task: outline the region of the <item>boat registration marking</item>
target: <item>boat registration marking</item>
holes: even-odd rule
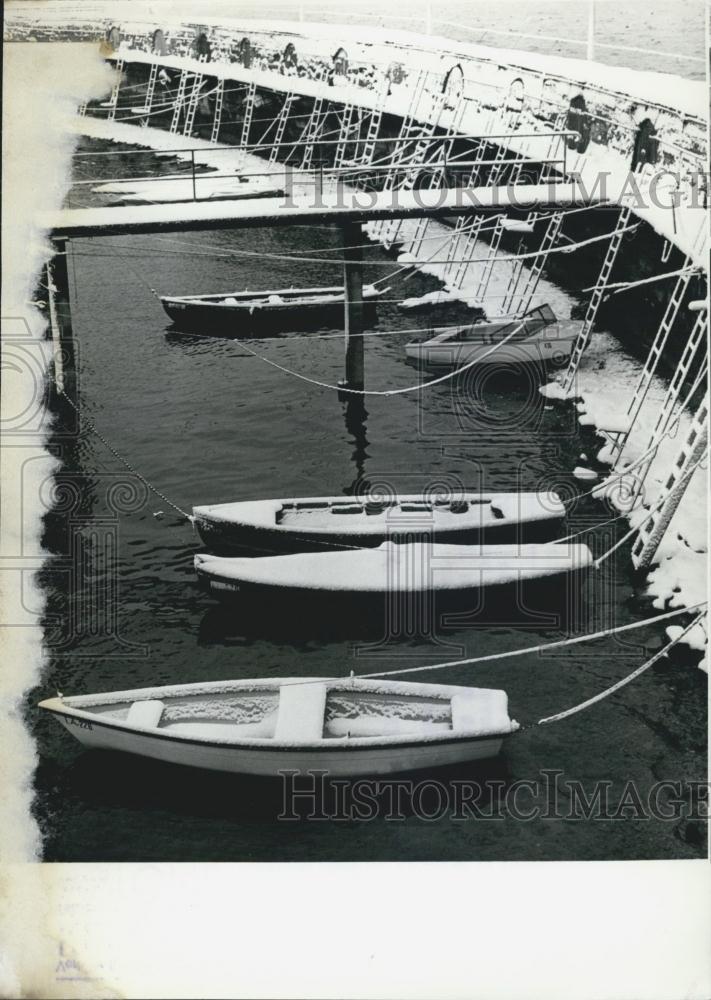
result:
[[[63,720],[66,724],[88,730],[93,730],[93,723],[84,719],[72,716],[64,716]]]

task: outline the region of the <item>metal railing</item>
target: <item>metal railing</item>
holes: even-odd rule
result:
[[[186,180],[192,195],[188,200],[196,201],[235,197],[238,191],[216,196],[212,194],[199,195],[199,187],[211,186],[222,181],[239,180],[248,188],[249,181],[263,178],[276,182],[283,176],[286,189],[292,191],[294,186],[307,187],[313,184],[315,191],[323,193],[326,182],[342,182],[366,179],[373,185],[391,175],[425,180],[437,171],[444,171],[445,177],[467,183],[474,169],[489,166],[502,166],[507,169],[527,166],[539,172],[544,166],[557,171],[563,180],[567,175],[567,144],[563,143],[562,155],[557,157],[522,155],[513,155],[502,162],[500,158],[486,159],[482,157],[463,159],[466,153],[451,155],[446,150],[440,159],[424,162],[419,161],[367,164],[354,163],[335,167],[321,157],[313,167],[303,168],[284,163],[272,171],[246,171],[239,169],[232,171],[206,170],[197,160],[201,154],[208,153],[213,162],[216,155],[236,152],[242,155],[278,148],[282,150],[303,146],[298,141],[258,145],[205,148],[189,147],[160,151],[189,159],[181,173],[151,175],[83,178],[74,182],[72,190],[89,186],[116,184],[132,185],[162,183],[169,181]],[[93,153],[87,151],[77,152],[76,157],[107,156],[136,156],[136,151],[111,150]],[[565,138],[578,135],[568,131],[519,136],[523,138]],[[509,134],[496,136],[463,136],[457,138],[482,140],[509,138]],[[317,148],[338,146],[338,140],[324,140],[314,144]],[[442,142],[442,138],[432,137],[431,142]],[[393,144],[393,139],[375,141]],[[70,206],[73,200],[71,191],[67,200]],[[456,184],[445,184],[443,188],[456,187]],[[155,155],[155,151],[151,150],[143,155]],[[260,197],[257,189],[252,197]]]

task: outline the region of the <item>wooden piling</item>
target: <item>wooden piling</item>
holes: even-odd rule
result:
[[[76,384],[76,376],[67,255],[67,240],[56,240],[52,242],[56,253],[47,268],[50,309],[51,332],[53,344],[55,384],[59,394],[65,393],[70,399],[74,399]]]
[[[345,376],[343,381],[339,383],[343,388],[359,390],[364,390],[364,361],[362,273],[362,231],[360,222],[346,222],[342,228],[343,241],[344,279],[345,302],[344,307],[345,350]]]

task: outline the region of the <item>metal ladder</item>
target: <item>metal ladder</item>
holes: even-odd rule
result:
[[[705,313],[699,313],[672,379],[668,387],[644,453],[651,452],[642,464],[636,467],[635,472],[637,483],[636,494],[640,493],[655,456],[653,449],[662,439],[671,421],[683,387],[700,346],[706,346],[707,328],[707,317]],[[705,348],[701,353],[699,367],[705,368],[709,352]],[[618,466],[626,442],[626,438],[618,456]]]
[[[455,270],[457,250],[461,241],[461,237],[466,234],[470,234],[476,222],[481,220],[476,218],[472,219],[462,215],[457,218],[447,250],[444,272],[445,279],[448,283],[452,273]]]
[[[247,147],[249,143],[249,136],[253,115],[257,87],[255,82],[249,83],[244,105],[244,115],[240,143],[240,147],[243,149]]]
[[[152,110],[153,103],[158,72],[158,65],[155,61],[151,66],[146,91],[144,105],[142,109],[146,116],[142,118],[140,123],[142,127],[148,127],[148,117]]]
[[[325,98],[319,96],[315,101],[310,115],[305,128],[300,138],[300,142],[304,142],[304,151],[301,164],[304,169],[309,169],[313,161],[313,154],[316,142],[323,129],[327,114],[324,110]]]
[[[327,99],[322,96],[317,96],[314,101],[311,111],[297,143],[291,151],[290,156],[303,144],[303,152],[301,160],[301,168],[310,169],[313,160],[314,146],[324,127],[328,112],[323,110]],[[313,77],[318,81],[323,80],[327,72],[324,68]]]
[[[420,71],[415,83],[406,115],[402,120],[394,151],[389,158],[389,167],[394,167],[402,163],[410,135],[417,126],[417,110],[426,85],[428,75],[426,71]],[[391,223],[386,220],[376,224],[372,231],[375,238],[383,241]],[[382,191],[387,192],[394,190],[396,182],[396,171],[391,169],[387,172]]]
[[[200,98],[204,78],[204,74],[195,74],[190,94],[187,105],[183,133],[186,137],[192,134],[197,108]]]
[[[632,561],[635,568],[641,570],[648,568],[683,497],[697,465],[706,453],[708,442],[708,413],[709,399],[707,391],[702,402],[693,419],[685,441],[678,454],[660,495],[663,499],[653,514],[641,525],[632,549]]]
[[[188,78],[194,75],[186,70],[181,70],[178,88],[169,132],[176,135],[179,124],[181,111],[185,102],[188,82]]]
[[[216,144],[218,141],[224,102],[225,82],[225,78],[218,79],[215,97],[215,107],[211,134],[210,139],[210,144]]]
[[[553,135],[546,154],[546,159],[552,160],[554,151],[567,141],[566,137],[558,135]],[[553,124],[552,132],[560,132],[564,129],[568,114],[567,109],[558,114]],[[540,181],[543,182],[553,178],[553,169],[552,164],[548,163],[543,165]]]
[[[116,63],[116,75],[115,82],[110,95],[110,104],[108,114],[108,120],[114,121],[116,114],[119,94],[125,62],[123,58],[119,58]]]
[[[283,104],[277,117],[275,134],[268,161],[271,165],[277,161],[290,112],[297,95],[292,91],[286,93]]]
[[[464,227],[460,233],[454,237],[449,255],[452,265],[456,267],[454,274],[446,281],[453,290],[461,288],[468,268],[471,264],[478,245],[481,230],[485,222],[485,216],[479,216],[472,220],[468,220],[468,226]],[[459,259],[455,260],[457,248],[461,241],[461,235],[466,235],[467,241],[465,248]],[[449,267],[449,261],[446,266]]]
[[[576,339],[571,356],[568,367],[562,381],[562,387],[566,393],[572,386],[582,356],[589,343],[599,306],[601,302],[613,268],[631,212],[630,206],[625,206],[620,211],[617,222],[609,243],[600,274],[587,309],[585,319]]]
[[[464,100],[461,100],[447,130],[442,142],[441,147],[435,150],[432,159],[441,159],[446,164],[450,156],[461,122],[465,108]],[[415,231],[411,244],[409,252],[415,255],[419,253],[432,219],[424,217],[417,220]],[[430,175],[427,186],[430,190],[442,185],[446,175],[446,168],[444,164],[435,168]]]
[[[487,185],[492,187],[497,185],[506,166],[510,162],[506,155],[506,150],[504,146],[499,146],[497,152],[494,157],[493,163],[490,164],[490,170],[487,179]]]
[[[349,144],[353,144],[355,134],[360,134],[360,119],[357,114],[358,108],[353,104],[348,104],[344,106],[340,125],[338,143],[333,164],[334,169],[338,169],[343,166],[346,150]]]
[[[376,106],[371,113],[362,149],[358,155],[358,162],[365,165],[370,165],[375,156],[376,144],[384,111],[384,107],[387,96],[388,89],[386,84],[381,90],[378,102]]]
[[[629,424],[626,430],[616,436],[611,446],[611,458],[613,463],[620,457],[647,395],[661,356],[677,317],[691,278],[691,272],[687,270],[679,276],[670,297],[662,320],[658,329],[644,366],[627,409]],[[684,266],[689,267],[691,261],[687,258]],[[678,368],[675,377],[680,373]],[[702,317],[697,318],[697,324]]]
[[[481,215],[473,220],[465,216],[460,216],[455,224],[453,237],[448,248],[447,261],[445,268],[445,276],[448,284],[455,289],[461,288],[468,268],[472,262],[479,238],[480,232],[486,220]],[[469,186],[474,186],[481,169],[481,164],[476,162],[484,159],[487,147],[486,142],[480,141],[477,147],[475,161],[470,169]],[[468,236],[466,248],[459,260],[455,259],[462,235]]]
[[[445,275],[450,286],[457,289],[461,287],[465,277],[467,269],[470,265],[476,249],[480,231],[485,220],[481,217],[471,219],[465,216],[460,216],[455,224],[453,236],[448,249],[447,260],[445,267]],[[476,151],[478,155],[470,168],[469,186],[474,186],[481,168],[481,164],[477,164],[476,160],[483,161],[487,147],[485,142],[480,141]],[[457,250],[462,235],[466,235],[470,238],[467,244],[466,249],[459,261],[455,260]],[[490,174],[487,180],[487,186],[496,178]]]
[[[515,258],[512,262],[511,274],[509,280],[500,309],[502,315],[506,313],[510,308],[516,296],[516,294],[523,270],[524,263],[520,256],[525,252],[525,242],[520,238],[516,251]]]
[[[503,216],[499,216],[496,222],[482,272],[474,296],[475,301],[481,302],[486,294],[491,277],[496,257],[504,230],[503,221]]]
[[[535,293],[548,257],[548,253],[556,243],[565,214],[561,211],[551,215],[538,251],[528,272],[524,286],[520,294],[516,313],[525,313],[529,307],[532,298]],[[502,312],[504,313],[510,310],[513,304],[518,280],[502,302]]]
[[[414,148],[410,154],[401,161],[403,165],[410,168],[399,187],[399,191],[408,192],[414,190],[416,182],[428,151],[431,145],[430,141],[437,127],[446,99],[445,92],[439,91],[430,96],[429,106],[423,116],[425,120],[424,124],[418,124],[412,128],[409,143],[414,142]],[[402,224],[402,220],[393,220],[389,224],[384,236],[384,245],[388,250],[397,241]]]
[[[484,158],[487,146],[486,141],[482,139],[476,140],[476,146],[473,152],[473,161],[469,169],[468,187],[476,187],[478,183],[479,174],[481,170],[481,162]]]

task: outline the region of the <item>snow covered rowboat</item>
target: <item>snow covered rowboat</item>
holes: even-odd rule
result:
[[[390,773],[452,764],[496,756],[505,737],[520,727],[509,718],[506,692],[497,690],[363,679],[273,678],[188,684],[70,697],[59,696],[41,702],[39,707],[51,713],[84,746],[122,751],[168,762],[219,771],[270,776],[284,769],[321,769],[335,776]]]
[[[381,501],[342,497],[325,497],[247,501],[193,507],[194,524],[204,545],[216,552],[250,551],[259,552],[327,548],[331,545],[377,546],[386,540],[415,534],[429,536],[442,542],[515,541],[542,541],[555,537],[565,517],[565,507],[556,493],[462,493],[454,497],[440,499],[418,494],[389,497]]]
[[[408,359],[432,367],[442,366],[455,367],[479,360],[486,365],[516,364],[523,365],[562,364],[570,355],[581,325],[578,321],[558,321],[550,306],[543,305],[530,310],[524,317],[514,320],[480,321],[445,332],[429,339],[410,342],[405,348]],[[491,348],[516,331],[511,339],[495,350]]]
[[[308,329],[325,326],[342,328],[344,311],[344,290],[342,286],[300,289],[283,289],[260,291],[247,291],[202,296],[160,297],[164,310],[178,328],[192,333],[208,335],[214,333],[229,334],[236,337],[250,335],[256,332],[262,333]],[[370,285],[363,287],[363,315],[365,323],[372,323],[376,317],[376,300],[386,290]]]
[[[199,578],[215,596],[272,592],[305,597],[404,594],[435,592],[470,595],[479,590],[534,584],[537,588],[544,582],[564,578],[588,569],[592,562],[592,554],[586,545],[563,543],[476,546],[418,543],[396,543],[388,540],[376,548],[315,552],[247,558],[197,554],[193,561]]]

